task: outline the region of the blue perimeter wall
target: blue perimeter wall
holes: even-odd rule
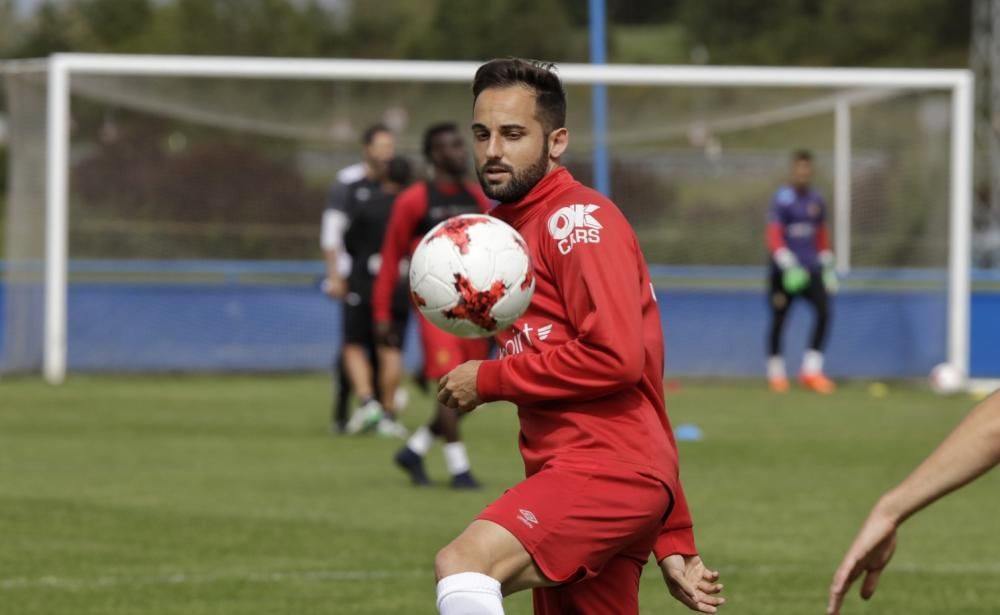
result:
[[[303,283],[249,283],[236,276],[213,283],[154,283],[92,282],[71,284],[69,292],[68,356],[70,371],[154,372],[159,371],[277,371],[326,369],[341,341],[340,305],[323,297],[314,285]],[[827,369],[832,376],[869,378],[922,377],[946,355],[946,304],[943,292],[912,290],[846,290],[834,299],[833,327],[827,352]],[[768,312],[763,289],[660,288],[657,293],[666,335],[666,361],[668,376],[757,376],[762,373]],[[1000,375],[1000,292],[974,292],[972,299],[971,376],[994,377]],[[809,334],[813,315],[805,303],[793,307],[785,344],[790,370],[795,371]],[[411,322],[406,351],[406,363],[412,370],[421,364],[420,348]],[[256,271],[249,263],[237,272],[242,275]],[[3,365],[3,330],[0,326],[0,361]],[[0,285],[0,323],[3,319],[3,289]]]

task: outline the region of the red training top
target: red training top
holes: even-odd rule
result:
[[[399,262],[412,255],[424,233],[443,219],[462,213],[469,213],[469,208],[464,201],[470,201],[475,204],[471,209],[485,213],[491,207],[491,203],[477,183],[468,181],[461,184],[436,182],[430,191],[427,182],[417,182],[399,194],[395,200],[385,233],[381,250],[381,265],[373,287],[372,303],[374,321],[379,322],[390,321],[393,294],[399,275]],[[429,204],[432,191],[438,197],[432,208]],[[453,203],[448,197],[454,197]]]
[[[537,285],[530,306],[514,327],[496,336],[502,357],[482,363],[478,373],[477,390],[484,401],[507,400],[519,405],[520,448],[529,477],[549,462],[599,464],[648,472],[669,486],[675,503],[653,550],[658,561],[670,554],[696,555],[691,518],[678,475],[678,453],[666,412],[663,391],[664,345],[659,312],[647,266],[634,233],[621,211],[606,197],[576,181],[566,169],[560,168],[544,177],[520,202],[496,206],[491,214],[509,223],[522,234],[530,250]]]

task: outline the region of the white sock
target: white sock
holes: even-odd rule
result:
[[[806,351],[803,357],[802,368],[802,372],[805,374],[812,375],[821,374],[823,370],[823,362],[824,360],[822,352],[810,349]]]
[[[503,615],[501,584],[496,579],[480,573],[466,572],[447,576],[439,581],[437,585],[437,607],[440,615]]]
[[[768,358],[767,365],[767,375],[769,379],[787,378],[786,373],[784,359],[780,356],[772,356]]]
[[[433,444],[434,436],[427,426],[421,426],[409,437],[406,447],[421,457],[426,455]]]
[[[454,476],[466,472],[470,470],[470,465],[466,449],[464,443],[460,442],[446,443],[443,448],[446,465],[449,473]]]

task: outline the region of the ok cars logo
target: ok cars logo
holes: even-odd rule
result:
[[[593,215],[600,207],[593,204],[574,204],[560,208],[548,219],[548,231],[555,241],[561,254],[567,255],[577,243],[599,243],[602,226]]]

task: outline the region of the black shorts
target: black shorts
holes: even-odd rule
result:
[[[376,346],[372,305],[366,301],[359,300],[358,295],[350,292],[343,303],[344,313],[344,343],[359,345],[372,349]],[[395,348],[401,349],[408,321],[409,310],[394,304],[391,323],[393,335],[389,336],[389,345]]]

